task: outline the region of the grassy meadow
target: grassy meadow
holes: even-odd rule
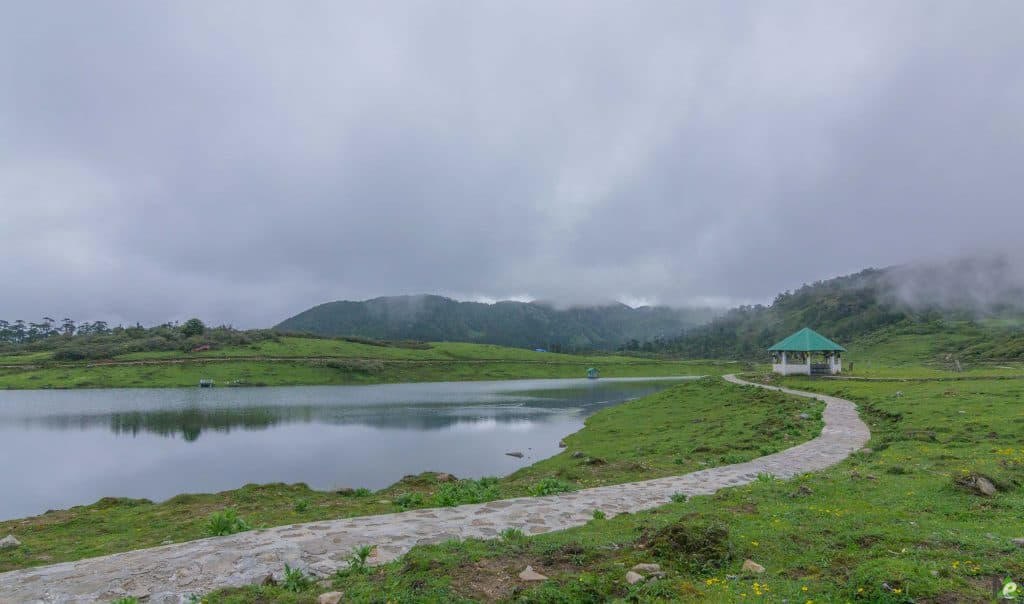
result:
[[[611,355],[585,356],[542,352],[488,345],[457,343],[437,343],[396,346],[388,346],[334,339],[282,337],[245,346],[233,346],[193,353],[174,351],[139,352],[115,356],[105,361],[58,363],[41,357],[46,353],[0,356],[0,389],[72,388],[195,387],[200,379],[213,378],[218,386],[267,386],[359,384],[432,381],[449,381],[584,377],[587,367],[598,367],[603,377],[652,377],[682,375],[717,375],[751,368],[745,363],[707,361],[670,361]]]
[[[837,382],[788,377],[786,386],[841,395],[856,402],[873,435],[868,448],[831,469],[784,482],[765,477],[749,484],[641,513],[593,520],[584,527],[527,538],[509,532],[502,540],[469,540],[415,548],[404,559],[376,568],[341,572],[327,585],[290,591],[283,586],[265,586],[223,591],[206,596],[206,602],[234,603],[262,601],[313,602],[320,591],[341,590],[351,602],[474,601],[563,602],[645,601],[736,602],[991,602],[1005,578],[1024,579],[1024,549],[1012,541],[1024,536],[1024,455],[1020,435],[1024,429],[1024,380],[996,380],[960,382]],[[625,571],[638,562],[659,562],[666,577],[630,586],[624,579]],[[963,486],[978,475],[988,477],[998,490],[990,497]],[[517,574],[528,564],[551,579],[540,584],[518,581]],[[765,574],[744,573],[740,566],[747,557],[766,567]]]

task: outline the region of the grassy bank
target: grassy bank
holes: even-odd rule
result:
[[[855,401],[872,431],[871,452],[859,453],[831,469],[785,482],[768,479],[642,513],[595,520],[581,528],[524,539],[511,535],[503,540],[454,542],[416,548],[402,559],[379,568],[338,574],[332,587],[315,587],[292,592],[280,586],[227,590],[207,597],[208,602],[253,602],[262,598],[285,602],[313,602],[318,592],[339,588],[348,601],[513,601],[536,602],[605,601],[782,602],[990,602],[1005,578],[1024,579],[1024,549],[1011,541],[1024,535],[1020,520],[1024,515],[1024,454],[1019,437],[1024,426],[1024,382],[1004,380],[956,383],[838,383],[791,377],[786,385],[836,394]],[[632,586],[624,580],[625,572],[637,562],[659,562],[666,577]],[[528,564],[551,579],[541,584],[519,582],[516,576]],[[978,476],[988,477],[998,490],[990,497],[966,487]],[[740,566],[747,557],[766,567],[765,574],[744,573]]]
[[[847,344],[849,350],[844,359],[846,370],[853,363],[852,375],[867,377],[948,377],[971,376],[1024,376],[1024,363],[1020,362],[1019,338],[1012,332],[960,322],[948,324],[941,328],[920,327],[919,331],[892,328],[879,330]],[[961,371],[954,371],[958,361]]]
[[[95,504],[18,520],[0,522],[0,534],[15,534],[25,545],[13,550],[0,550],[0,571],[100,555],[208,536],[208,516],[231,507],[252,526],[271,526],[349,516],[395,512],[407,509],[547,493],[684,473],[710,466],[745,461],[814,437],[821,430],[820,404],[758,389],[735,387],[714,378],[679,385],[660,393],[598,412],[587,420],[584,429],[567,437],[564,452],[500,479],[447,481],[432,473],[411,476],[381,491],[319,492],[302,485],[251,485],[218,494],[181,495],[161,504],[140,500],[106,499]],[[800,413],[808,413],[810,419],[800,419]]]
[[[597,367],[605,377],[647,377],[681,375],[714,375],[750,368],[745,364],[704,361],[673,362],[611,355],[583,356],[539,352],[494,346],[459,343],[431,343],[413,347],[376,345],[340,340],[283,337],[245,346],[193,353],[170,351],[124,354],[104,361],[57,363],[31,355],[31,363],[23,356],[0,357],[0,389],[163,387],[195,387],[201,379],[214,379],[218,386],[266,386],[360,384],[430,381],[448,381],[584,377],[588,367]]]

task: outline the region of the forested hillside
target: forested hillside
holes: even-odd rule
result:
[[[281,331],[308,333],[325,336],[356,336],[387,340],[461,341],[561,351],[613,349],[633,340],[641,342],[672,337],[713,317],[715,313],[709,309],[676,309],[665,307],[648,307],[634,308],[621,304],[560,309],[548,304],[505,301],[493,304],[462,302],[439,296],[414,296],[384,297],[360,302],[340,301],[319,305],[282,322],[274,328]]]
[[[934,356],[955,355],[973,359],[1024,359],[1024,334],[1019,320],[1024,312],[1024,301],[1014,278],[1002,260],[967,259],[945,266],[905,266],[882,269],[868,269],[855,274],[817,282],[780,295],[769,305],[743,306],[732,310],[704,325],[690,328],[679,336],[656,342],[648,350],[689,358],[717,358],[750,359],[762,357],[766,348],[805,325],[841,343],[874,342],[903,335],[927,336],[929,354]]]

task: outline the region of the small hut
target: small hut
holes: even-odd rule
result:
[[[769,348],[772,355],[773,371],[783,375],[803,374],[808,375],[828,375],[841,373],[842,367],[841,353],[847,349],[809,328],[805,327]]]

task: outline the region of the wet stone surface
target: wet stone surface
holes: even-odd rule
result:
[[[761,386],[799,396],[808,396],[826,402],[822,435],[790,449],[743,463],[706,469],[679,476],[595,488],[547,497],[529,497],[454,507],[302,524],[212,538],[0,574],[0,603],[50,602],[105,602],[125,596],[146,597],[146,602],[176,604],[220,588],[259,583],[268,575],[280,572],[286,563],[318,576],[327,576],[345,565],[344,561],[356,546],[369,545],[377,547],[368,562],[375,565],[395,559],[419,543],[436,543],[451,539],[491,538],[504,528],[518,528],[531,535],[582,525],[592,518],[593,510],[600,509],[609,517],[625,512],[635,512],[669,503],[676,492],[689,496],[710,494],[722,488],[752,482],[759,473],[769,473],[783,479],[833,466],[865,445],[871,434],[859,417],[852,401],[775,387]],[[749,384],[730,375],[724,378],[732,383]]]

